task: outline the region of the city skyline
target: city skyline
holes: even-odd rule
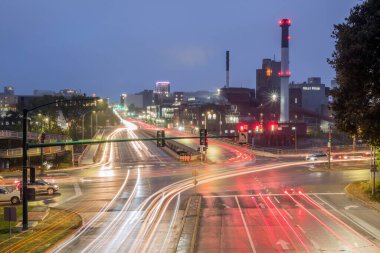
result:
[[[255,88],[256,75],[255,70],[261,67],[261,59],[272,58],[280,59],[280,29],[277,22],[282,18],[289,18],[294,22],[290,33],[292,38],[290,59],[292,72],[291,81],[302,82],[312,76],[320,76],[328,86],[336,74],[325,60],[332,55],[334,41],[330,37],[334,24],[341,23],[348,14],[350,9],[360,1],[339,1],[332,3],[326,1],[309,3],[298,1],[290,3],[271,1],[263,3],[244,3],[234,4],[223,2],[216,9],[212,2],[200,5],[201,2],[177,3],[170,1],[149,4],[116,2],[112,5],[103,6],[101,2],[78,3],[73,7],[74,2],[49,3],[38,1],[32,4],[25,2],[22,6],[9,2],[3,2],[0,12],[0,29],[5,39],[0,42],[0,52],[3,57],[0,61],[0,85],[13,85],[18,94],[31,94],[34,89],[45,90],[71,88],[80,89],[88,94],[98,93],[115,100],[121,92],[135,93],[144,89],[153,89],[155,82],[159,80],[170,80],[174,90],[215,90],[225,84],[224,50],[230,50],[231,54],[230,82],[232,86]]]

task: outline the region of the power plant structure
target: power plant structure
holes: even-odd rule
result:
[[[289,33],[289,28],[291,24],[290,19],[282,19],[278,22],[281,28],[281,70],[279,74],[281,80],[280,99],[280,123],[289,122],[289,78],[291,74],[289,67],[289,42],[290,38]]]
[[[225,87],[228,88],[229,88],[229,60],[230,62],[229,55],[229,51],[226,51],[226,83]]]

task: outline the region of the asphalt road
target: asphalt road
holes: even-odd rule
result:
[[[368,170],[349,170],[329,172],[312,171],[313,164],[293,158],[279,160],[270,158],[256,157],[243,148],[216,141],[210,141],[209,155],[214,163],[186,165],[177,161],[152,142],[115,143],[105,146],[101,163],[87,168],[57,173],[53,172],[49,175],[61,186],[60,193],[52,197],[44,196],[32,205],[46,204],[55,207],[71,209],[81,214],[84,219],[84,226],[71,237],[56,248],[54,252],[168,252],[174,249],[186,200],[194,191],[192,172],[198,170],[198,181],[197,192],[203,196],[203,210],[197,246],[197,252],[380,252],[380,222],[376,218],[379,213],[344,195],[343,188],[348,182],[368,179]],[[138,130],[126,123],[127,128],[121,128],[109,133],[109,138],[135,138],[142,135]],[[185,140],[186,145],[197,147],[197,140]],[[179,135],[174,131],[168,131],[168,135]]]

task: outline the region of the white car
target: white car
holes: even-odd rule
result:
[[[328,157],[327,154],[323,153],[314,153],[316,154],[307,155],[305,159],[310,161],[323,160],[327,160]]]
[[[10,202],[13,204],[19,204],[20,202],[20,192],[15,189],[9,188],[11,187],[0,186],[0,202]]]

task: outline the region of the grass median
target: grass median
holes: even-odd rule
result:
[[[58,242],[75,231],[78,228],[82,225],[82,219],[78,214],[71,211],[51,208],[48,215],[44,220],[40,222],[34,227],[24,232],[16,231],[16,227],[15,229],[16,222],[12,223],[13,236],[9,240],[9,223],[3,221],[2,214],[3,216],[3,209],[1,206],[0,211],[0,253],[11,252],[44,252]],[[21,217],[21,206],[17,206],[18,217]]]
[[[380,203],[380,180],[376,180],[375,187],[375,193],[374,195],[370,194],[372,193],[372,184],[368,181],[363,181],[350,183],[346,188],[347,192],[360,199],[366,202],[369,202]]]

